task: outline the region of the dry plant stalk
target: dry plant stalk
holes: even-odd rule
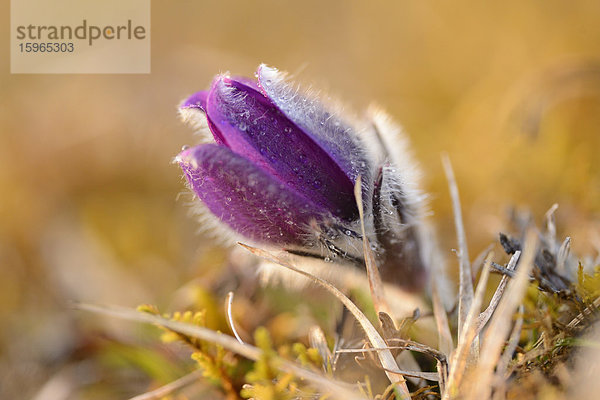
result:
[[[359,175],[354,187],[354,194],[359,212],[360,223],[362,235],[363,249],[365,263],[369,284],[371,294],[375,309],[377,313],[384,312],[389,315],[391,315],[391,310],[385,298],[382,280],[375,260],[375,256],[370,246],[365,227],[364,216],[364,209],[362,199],[362,177]]]
[[[324,365],[323,366],[324,371],[326,372],[330,371],[333,361],[333,356],[328,346],[326,337],[324,332],[320,327],[315,325],[310,328],[308,334],[310,346],[311,347],[316,349],[323,360]]]
[[[252,253],[258,256],[302,275],[308,278],[327,290],[342,302],[358,321],[370,342],[372,347],[378,349],[377,355],[386,374],[391,383],[396,385],[403,399],[410,399],[411,397],[403,375],[385,341],[361,310],[345,295],[339,289],[322,279],[299,269],[291,265],[272,254],[264,250],[240,243],[240,245],[247,249]]]
[[[491,396],[495,368],[500,358],[503,346],[511,330],[512,318],[524,295],[529,281],[529,277],[534,265],[534,260],[538,241],[535,232],[530,229],[526,235],[522,259],[514,279],[508,284],[508,288],[501,300],[497,310],[490,321],[488,329],[484,338],[476,373],[476,375],[472,381],[478,383],[470,386],[469,391],[463,393],[467,394],[467,399],[487,399]]]
[[[486,325],[493,314],[499,303],[502,297],[509,280],[508,274],[503,276],[488,306],[485,311],[480,314],[478,323],[479,327],[478,332],[482,330],[485,325]],[[517,251],[511,258],[507,267],[507,270],[513,272],[516,268],[516,266],[521,254],[521,251]]]
[[[462,381],[465,376],[471,367],[475,364],[478,351],[472,351],[477,335],[479,328],[478,318],[486,287],[490,272],[492,253],[489,254],[484,264],[483,272],[476,289],[475,295],[468,313],[462,333],[459,337],[457,347],[451,358],[451,362],[450,371],[448,379],[447,389],[441,398],[445,399],[451,399],[458,396]]]
[[[459,193],[453,169],[448,155],[444,154],[442,157],[443,166],[448,182],[452,203],[458,243],[458,253],[460,270],[459,271],[459,294],[458,317],[458,335],[460,338],[465,328],[465,321],[473,300],[474,295],[473,290],[472,275],[469,257],[466,236],[462,216]]]
[[[234,294],[233,292],[229,292],[227,296],[226,303],[226,313],[228,326],[229,326],[237,340],[242,344],[246,344],[245,343],[242,339],[237,331],[233,318],[232,311],[232,307]]]
[[[438,333],[438,349],[448,357],[454,348],[453,340],[448,321],[448,317],[440,298],[438,291],[439,290],[435,278],[432,282],[432,303],[434,316]]]
[[[233,337],[202,327],[186,323],[171,320],[154,315],[145,314],[129,308],[102,306],[82,303],[75,306],[79,309],[126,320],[153,324],[164,327],[182,334],[217,344],[228,350],[254,361],[261,359],[262,351],[258,348],[248,344],[243,344]],[[364,397],[359,395],[356,391],[348,389],[348,385],[325,376],[316,373],[282,358],[276,358],[280,370],[293,374],[298,377],[304,379],[324,393],[328,393],[336,399],[368,400]]]

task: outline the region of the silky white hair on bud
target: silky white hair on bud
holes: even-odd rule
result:
[[[421,189],[421,171],[410,150],[409,140],[400,127],[382,110],[373,106],[368,109],[367,118],[359,119],[344,113],[341,106],[329,97],[312,93],[287,80],[287,74],[262,64],[257,71],[258,82],[262,90],[281,112],[324,149],[353,182],[361,176],[365,232],[372,249],[400,283],[405,278],[410,285],[410,274],[428,274],[435,279],[444,299],[449,298],[443,294],[449,285],[444,278],[444,261],[438,249],[433,230],[427,220],[427,197]],[[316,276],[328,276],[339,267],[364,264],[360,221],[343,221],[330,215],[323,215],[321,220],[303,228],[304,247],[292,246],[284,249],[293,263],[300,263]],[[245,242],[275,251],[272,245],[258,244],[244,238],[224,224],[203,205],[196,205],[202,219],[203,229],[223,238],[222,243]],[[213,142],[205,113],[197,108],[180,108],[180,117],[199,133],[203,141]],[[263,281],[277,280],[282,268],[272,268],[264,263],[261,272]],[[239,101],[242,110],[246,100],[245,96],[230,96],[229,100]],[[288,285],[302,286],[292,278],[281,279]],[[224,84],[218,77],[214,84]]]

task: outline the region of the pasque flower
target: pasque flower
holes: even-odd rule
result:
[[[196,93],[182,103],[180,110],[184,118],[202,129],[207,126],[212,135],[210,142],[184,149],[176,158],[191,188],[210,213],[237,235],[259,244],[281,248],[298,255],[363,265],[358,210],[354,196],[354,186],[360,174],[367,232],[383,278],[411,289],[422,288],[426,274],[427,257],[425,245],[427,232],[423,220],[423,197],[419,191],[416,167],[406,147],[406,139],[383,113],[371,110],[367,119],[356,122],[344,117],[340,111],[301,91],[276,69],[261,65],[256,75],[257,80],[220,75],[215,78],[209,90]]]

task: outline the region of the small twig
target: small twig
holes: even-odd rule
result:
[[[396,338],[391,340],[391,342],[395,343],[395,346],[412,351],[420,352],[436,359],[440,361],[445,364],[447,364],[447,358],[442,352],[424,344],[407,339]]]
[[[514,279],[515,275],[514,271],[511,271],[498,263],[492,262],[491,265],[495,272],[498,272],[505,276],[507,276]]]
[[[235,326],[232,313],[232,306],[234,294],[233,292],[229,292],[227,296],[226,303],[226,311],[227,321],[229,326],[237,340],[242,344],[246,344],[245,343],[241,338],[236,329]]]
[[[196,370],[176,380],[158,388],[154,390],[133,397],[129,400],[153,400],[162,398],[197,381],[201,378],[203,374],[203,370]]]
[[[571,330],[575,328],[586,318],[592,315],[597,311],[600,306],[600,296],[593,301],[591,305],[588,306],[567,324],[566,329]]]
[[[384,348],[377,348],[369,347],[357,349],[340,349],[335,352],[338,353],[361,353],[378,352],[384,350],[407,350],[419,352],[428,355],[437,360],[441,368],[439,368],[437,373],[417,371],[405,371],[404,375],[435,381],[442,382],[446,379],[448,370],[447,357],[442,353],[426,345],[409,340],[403,339],[393,339],[392,342],[396,342],[396,345],[387,346]]]
[[[479,316],[478,325],[478,334],[488,322],[498,305],[504,293],[505,288],[508,283],[509,277],[505,274],[502,278],[488,306]],[[514,273],[518,260],[521,254],[521,251],[516,251],[511,258],[507,267],[507,271]]]
[[[442,154],[442,162],[447,179],[452,202],[458,245],[458,255],[460,263],[459,284],[458,330],[459,338],[463,333],[467,316],[472,304],[474,295],[472,278],[466,236],[462,216],[459,193],[453,169],[449,158],[447,154]]]
[[[336,352],[342,354],[350,354],[357,353],[359,354],[372,352],[376,352],[384,350],[400,350],[406,348],[402,346],[392,346],[384,348],[372,348],[372,347],[357,349],[341,349]],[[439,381],[439,374],[435,372],[427,372],[417,371],[401,370],[403,375],[437,382]],[[364,360],[364,356],[359,359]],[[357,357],[356,356],[355,360],[359,358]]]
[[[439,377],[438,373],[434,372],[430,372],[414,371],[401,370],[403,375],[406,376],[413,378],[425,379],[425,380],[437,382],[439,381]]]
[[[420,352],[436,359],[438,374],[438,381],[441,393],[445,392],[446,383],[448,379],[449,370],[448,359],[446,355],[441,352],[426,345],[411,340],[395,338],[391,341],[397,345],[411,351]]]

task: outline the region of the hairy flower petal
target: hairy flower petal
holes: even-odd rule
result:
[[[235,231],[248,238],[261,242],[273,243],[285,245],[302,244],[306,229],[313,220],[317,221],[325,216],[329,215],[328,211],[303,198],[250,161],[226,148],[215,144],[204,144],[181,152],[176,158],[179,163],[191,188],[214,215]]]
[[[208,126],[217,144],[225,144],[225,139],[222,134],[212,121],[206,112],[206,108],[209,91],[200,91],[195,93],[185,100],[180,106],[180,111],[184,111],[186,114],[186,119],[191,119],[190,113],[194,114],[193,119],[205,119]],[[201,114],[203,115],[196,115],[196,113]]]
[[[356,219],[357,211],[353,197],[353,181],[321,146],[288,118],[266,97],[254,88],[241,81],[221,76],[215,80],[209,94],[206,107],[208,116],[224,138],[224,144],[234,152],[246,158],[278,179],[290,189],[328,210],[333,214],[347,220]]]
[[[276,69],[261,65],[256,75],[259,80],[221,75],[214,78],[210,90],[198,92],[188,98],[180,107],[182,118],[206,135],[208,125],[216,142],[181,151],[177,159],[190,186],[211,213],[233,232],[264,245],[274,245],[296,255],[363,267],[364,263],[362,248],[365,241],[370,244],[380,274],[385,281],[396,283],[408,290],[420,290],[427,283],[429,267],[442,264],[432,233],[424,218],[426,210],[422,193],[419,188],[418,167],[411,156],[406,139],[399,128],[379,110],[371,109],[368,120],[356,120],[342,112],[338,106],[301,90]],[[354,184],[361,176],[364,219],[360,219],[354,195]]]
[[[208,95],[208,91],[200,91],[195,93],[186,99],[180,106],[180,108],[192,108],[199,109],[205,112],[206,110],[206,103]]]
[[[365,145],[361,142],[357,129],[334,112],[326,107],[322,102],[317,99],[303,94],[294,86],[286,82],[285,76],[276,69],[263,64],[259,67],[257,74],[259,85],[264,94],[292,121],[315,140],[335,161],[354,182],[359,175],[363,175],[363,181],[371,176],[372,172],[369,166],[368,157],[365,150]]]

